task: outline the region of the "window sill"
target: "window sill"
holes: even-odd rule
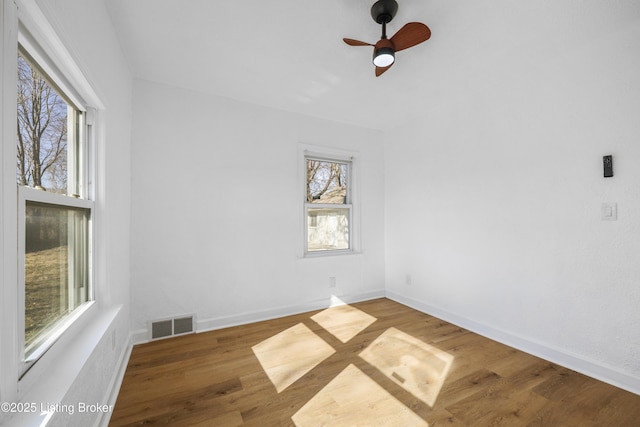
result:
[[[327,251],[307,252],[303,254],[302,259],[310,259],[331,257],[338,256],[362,255],[362,251],[350,250],[325,250]]]

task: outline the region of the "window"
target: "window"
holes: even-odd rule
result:
[[[28,53],[24,48],[20,46],[18,59],[17,100],[17,153],[16,176],[19,197],[18,214],[20,309],[23,373],[50,347],[70,323],[79,315],[92,299],[91,274],[91,230],[93,202],[90,198],[89,183],[89,128],[86,124],[86,109],[74,102]]]
[[[306,229],[305,250],[306,254],[332,251],[351,251],[353,247],[352,242],[352,230],[351,171],[352,161],[305,156],[306,172],[306,192],[305,207]]]

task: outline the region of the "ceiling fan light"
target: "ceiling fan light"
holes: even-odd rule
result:
[[[395,58],[394,55],[394,50],[389,47],[381,47],[374,51],[373,60],[373,64],[378,67],[387,67],[394,63]]]

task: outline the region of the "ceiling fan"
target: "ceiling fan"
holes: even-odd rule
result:
[[[373,63],[376,67],[375,72],[377,78],[392,66],[395,60],[395,53],[402,50],[412,47],[429,39],[431,35],[431,31],[425,24],[417,22],[411,22],[406,24],[388,40],[386,33],[386,26],[394,17],[397,11],[398,7],[396,0],[378,0],[373,5],[371,9],[371,15],[375,22],[382,25],[382,34],[381,38],[375,45],[365,42],[348,38],[343,38],[344,42],[351,46],[374,46],[373,59]]]

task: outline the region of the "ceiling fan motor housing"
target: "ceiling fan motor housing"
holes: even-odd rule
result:
[[[371,9],[371,15],[375,22],[379,24],[388,23],[394,18],[396,14],[398,9],[398,3],[394,0],[379,0],[375,3],[374,3]]]
[[[388,39],[384,38],[377,42],[374,48],[373,56],[372,60],[374,64],[378,67],[385,67],[389,66],[394,62],[395,58],[395,49],[392,41]],[[382,58],[377,58],[381,55],[386,57],[383,61]]]

